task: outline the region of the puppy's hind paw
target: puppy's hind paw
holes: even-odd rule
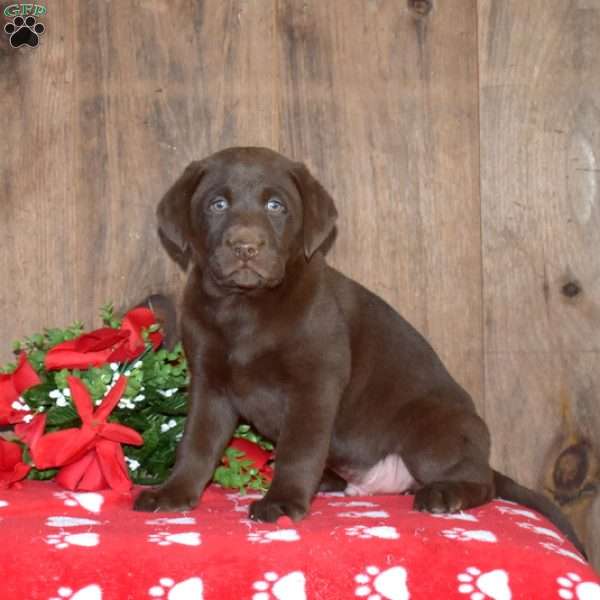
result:
[[[452,513],[460,511],[466,507],[466,503],[463,497],[461,486],[453,482],[441,482],[428,484],[416,492],[414,503],[414,510],[433,513]]]
[[[198,499],[196,495],[191,494],[176,490],[159,487],[157,488],[144,490],[139,494],[134,503],[133,508],[135,511],[146,512],[186,512],[191,510],[196,506]]]

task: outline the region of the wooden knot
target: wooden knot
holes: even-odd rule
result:
[[[409,9],[421,17],[425,17],[432,11],[433,7],[433,0],[408,0],[408,5]]]
[[[591,458],[590,457],[591,448],[587,442],[583,441],[572,445],[564,449],[556,460],[552,475],[554,487],[553,494],[559,504],[564,504],[573,500],[585,493],[592,491],[587,485],[590,473]]]
[[[581,285],[576,281],[570,281],[562,286],[561,290],[563,295],[569,298],[572,298],[578,295],[582,290]]]

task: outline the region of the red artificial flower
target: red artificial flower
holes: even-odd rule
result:
[[[70,375],[67,379],[76,409],[82,421],[82,427],[66,429],[47,434],[39,438],[31,448],[32,455],[35,465],[39,469],[63,467],[55,479],[70,489],[90,489],[90,485],[100,486],[93,489],[101,489],[108,486],[119,491],[128,491],[132,485],[128,477],[120,444],[142,445],[144,441],[140,434],[134,430],[121,424],[107,422],[108,417],[119,401],[127,385],[127,377],[121,376],[95,412],[90,394],[82,381]]]
[[[41,383],[41,379],[28,361],[26,353],[19,354],[17,367],[11,374],[0,374],[0,425],[11,424],[21,422],[30,411],[17,410],[14,405],[18,402],[20,397],[23,392],[32,387]]]
[[[106,327],[98,329],[57,345],[48,351],[45,358],[45,366],[46,370],[69,369],[85,369],[99,366],[112,362],[124,362],[133,360],[144,351],[145,345],[141,331],[157,323],[154,314],[149,308],[140,307],[130,311],[125,315],[120,330]],[[161,344],[163,337],[159,331],[148,334],[154,350]]]
[[[45,428],[47,415],[42,413],[38,414],[28,423],[23,422],[19,423],[14,426],[14,431],[18,438],[23,442],[31,449],[42,436]]]
[[[273,458],[273,452],[265,450],[257,444],[248,440],[241,438],[233,438],[228,446],[243,453],[245,455],[241,458],[252,461],[252,466],[258,470],[264,478],[270,481],[272,478],[272,467],[268,464]]]
[[[145,343],[142,336],[142,331],[156,324],[156,319],[154,314],[151,309],[143,307],[139,307],[128,312],[123,319],[120,329],[130,333],[126,341],[111,359],[115,362],[123,362],[132,360],[144,351],[145,347]],[[163,337],[159,330],[148,334],[149,341],[155,351],[162,343]]]
[[[95,491],[110,488],[123,493],[129,491],[131,484],[125,464],[123,451],[119,443],[108,440],[101,440],[90,450],[78,460],[61,468],[55,479],[59,484],[68,489],[74,490]]]
[[[18,444],[7,441],[0,437],[0,488],[8,487],[26,477],[31,467],[22,461],[22,449]]]

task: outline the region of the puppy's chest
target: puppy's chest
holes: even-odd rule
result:
[[[228,367],[227,388],[240,413],[258,424],[259,420],[278,421],[285,401],[284,389],[286,380],[280,357],[275,350],[254,343],[239,343],[227,349],[226,356]]]

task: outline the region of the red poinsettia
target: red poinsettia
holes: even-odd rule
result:
[[[14,426],[14,431],[18,438],[30,448],[34,446],[43,434],[46,426],[47,414],[41,413],[35,416],[29,423],[25,422],[19,423]]]
[[[146,349],[141,331],[157,323],[154,314],[149,308],[139,307],[128,312],[123,319],[120,329],[101,328],[64,342],[50,349],[45,358],[45,368],[49,370],[64,369],[85,369],[99,366],[112,362],[119,362],[132,361]],[[157,331],[149,334],[149,339],[155,351],[161,343],[163,338],[161,333]]]
[[[11,374],[0,374],[0,425],[19,423],[24,420],[24,417],[30,413],[19,399],[22,393],[31,387],[41,383],[41,379],[28,361],[26,353],[21,353],[18,358],[18,363],[16,368]]]
[[[0,438],[0,488],[8,487],[26,477],[31,467],[22,461],[22,448],[17,444]]]
[[[127,384],[127,378],[122,375],[103,400],[100,406],[94,411],[91,397],[84,383],[78,378],[70,376],[67,380],[76,409],[82,421],[82,427],[66,429],[47,434],[39,438],[31,447],[32,457],[37,468],[42,469],[61,467],[56,479],[60,484],[69,489],[97,490],[109,487],[122,492],[128,491],[132,485],[125,466],[123,453],[120,444],[142,445],[143,439],[140,434],[134,430],[121,424],[108,422],[107,418],[120,400]]]

